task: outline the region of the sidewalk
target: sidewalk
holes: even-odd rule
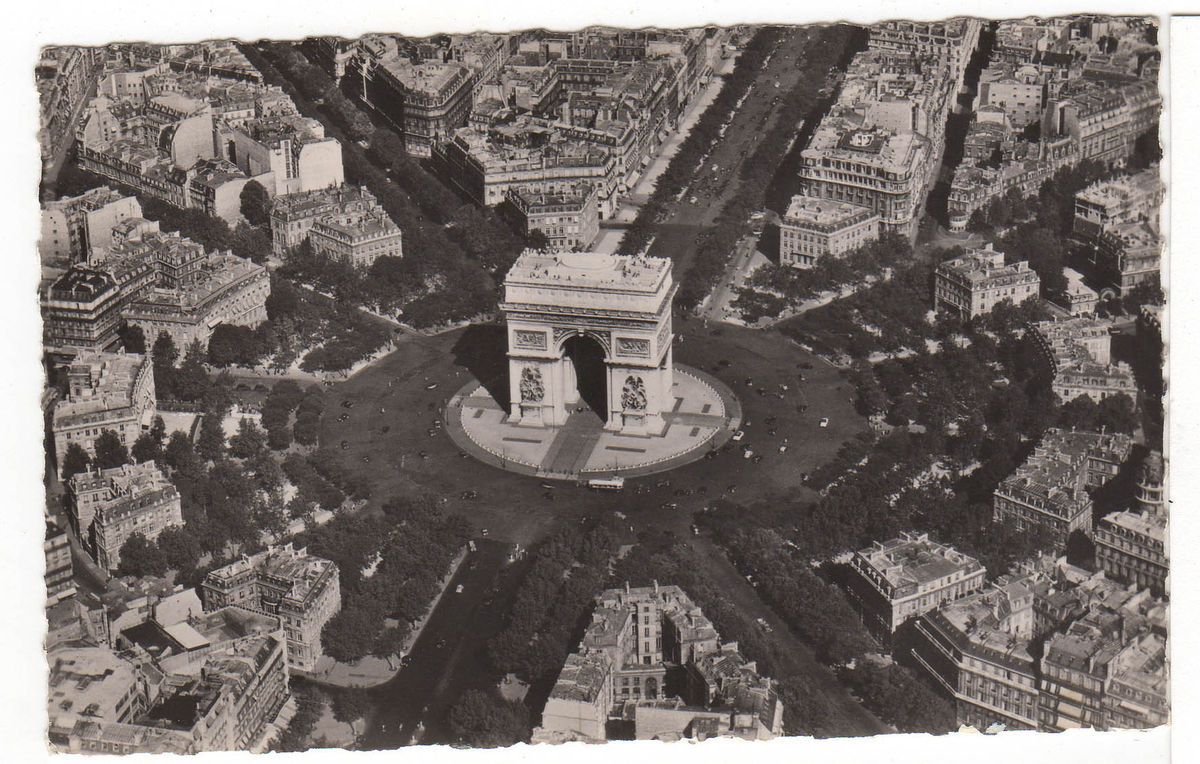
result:
[[[353,663],[343,663],[322,657],[320,665],[328,665],[323,671],[308,675],[309,679],[319,684],[340,687],[348,687],[369,689],[384,684],[394,678],[400,671],[398,656],[392,656],[392,660],[371,656],[367,656]],[[469,548],[463,547],[452,561],[448,571],[441,581],[438,593],[431,601],[423,616],[419,619],[410,631],[400,651],[401,656],[408,653],[419,638],[430,616],[436,609],[467,554]]]

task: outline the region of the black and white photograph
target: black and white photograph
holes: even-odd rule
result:
[[[369,751],[435,746],[481,749],[638,741],[649,758],[660,742],[885,736],[1039,733],[1145,731],[1171,723],[1171,588],[1169,528],[1168,304],[1187,288],[1169,289],[1166,18],[1158,13],[972,16],[969,3],[907,20],[896,3],[871,22],[784,23],[551,26],[414,34],[401,14],[378,14],[367,33],[143,39],[133,21],[104,45],[52,33],[13,84],[36,91],[40,182],[20,189],[15,203],[40,213],[39,278],[16,287],[41,330],[40,418],[45,428],[13,447],[44,454],[43,488],[46,686],[28,689],[26,702],[45,711],[44,749],[54,754]],[[31,245],[14,240],[8,259],[32,263]],[[9,508],[32,518],[36,499]]]

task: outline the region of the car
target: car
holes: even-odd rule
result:
[[[371,462],[370,461],[370,456],[365,454],[362,458],[362,462],[367,463]]]
[[[731,484],[726,488],[726,492],[731,494],[736,493],[737,489],[737,484]]]
[[[542,494],[542,499],[548,501],[554,501],[556,498],[554,493],[550,491],[544,491]]]
[[[672,510],[678,509],[678,504],[674,502],[665,502],[659,506],[661,509]]]
[[[423,460],[428,459],[428,454],[424,451],[420,451],[418,454],[419,458]]]
[[[460,498],[464,500],[474,500],[478,498],[478,492],[474,490],[467,490],[460,493]]]
[[[349,419],[349,415],[348,413],[344,413],[338,417],[337,421],[341,422],[345,422]]]
[[[540,487],[546,490],[553,490],[555,487],[552,483],[545,482],[540,483]]]
[[[445,639],[438,639],[434,646],[438,649],[443,649],[446,647],[447,643]]]
[[[759,618],[755,620],[757,624],[765,633],[771,633],[773,630],[771,626],[763,618]]]
[[[456,586],[455,591],[456,594],[461,594],[464,590],[464,585],[460,584]]]
[[[426,385],[425,389],[428,390],[433,390],[437,388],[438,387],[438,383],[431,383],[427,385]]]
[[[342,402],[341,406],[348,409],[353,407],[354,403],[351,401],[347,399]]]
[[[460,451],[458,453],[458,457],[461,458],[467,458],[468,454],[466,452]]]
[[[481,531],[481,535],[485,537],[489,536],[489,529],[485,528],[484,527]]]
[[[776,436],[778,431],[774,428],[770,428],[768,431],[768,435],[771,436]]]
[[[692,196],[690,199],[690,204],[694,204],[692,205],[696,205],[698,200],[696,196]]]
[[[753,457],[753,462],[756,464],[761,463],[763,456],[761,455],[757,455]]]
[[[732,436],[732,440],[736,442],[742,440],[745,436],[744,430],[739,430]]]
[[[828,417],[822,417],[819,422],[819,426],[822,428],[828,427],[830,421]]]
[[[438,434],[437,433],[436,429],[432,428],[431,428],[427,430],[427,435],[430,437],[434,437]]]
[[[726,359],[722,359],[718,361],[718,365],[722,368],[726,368],[730,366],[731,362]]]
[[[340,447],[344,450],[348,448],[348,441],[344,440],[340,442]]]
[[[778,449],[779,453],[784,453],[788,450],[788,446],[786,445],[780,445]]]
[[[694,535],[698,536],[699,534],[699,529],[697,525],[693,524],[692,526],[691,524],[691,530],[693,534]]]

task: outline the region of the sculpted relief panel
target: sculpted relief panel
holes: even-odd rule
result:
[[[519,387],[522,403],[540,403],[544,398],[545,391],[541,372],[538,368],[526,367],[522,371]]]
[[[644,382],[641,377],[629,376],[625,381],[622,393],[622,408],[627,411],[633,411],[642,412],[646,410],[647,406],[647,399]]]
[[[514,333],[514,345],[519,348],[526,349],[545,350],[547,346],[546,333],[541,331],[517,330]]]
[[[622,338],[617,338],[617,346],[619,355],[629,356],[648,357],[650,354],[650,340],[631,338]]]

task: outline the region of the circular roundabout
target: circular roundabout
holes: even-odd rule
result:
[[[635,477],[664,472],[695,461],[726,444],[742,422],[741,405],[728,386],[703,371],[675,363],[671,394],[674,405],[663,415],[665,427],[660,434],[634,434],[610,431],[599,414],[582,402],[571,409],[565,422],[558,426],[532,426],[511,421],[507,404],[497,400],[484,384],[473,378],[452,396],[444,410],[447,433],[462,451],[482,462],[509,471],[550,480],[584,481],[617,477]]]

